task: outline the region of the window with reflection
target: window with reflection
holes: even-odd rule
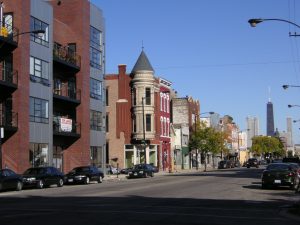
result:
[[[45,31],[45,33],[41,34],[35,34],[31,33],[31,41],[35,42],[36,43],[40,44],[44,46],[49,47],[49,25],[46,23],[34,17],[31,17],[30,20],[30,31],[41,30]]]

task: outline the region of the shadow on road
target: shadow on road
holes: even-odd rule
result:
[[[191,198],[151,198],[139,196],[117,197],[99,197],[95,196],[87,197],[40,197],[28,196],[23,198],[13,197],[1,197],[0,212],[1,224],[20,225],[26,224],[35,225],[46,224],[44,225],[53,224],[60,225],[65,224],[80,225],[84,224],[95,225],[103,224],[108,225],[120,225],[124,224],[137,225],[163,224],[165,225],[216,224],[231,225],[250,224],[244,221],[252,221],[253,218],[259,218],[254,224],[275,225],[291,223],[291,220],[284,218],[278,214],[279,207],[290,203],[286,201],[276,200],[269,202],[262,202],[235,200],[189,199]]]

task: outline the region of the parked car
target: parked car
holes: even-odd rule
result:
[[[64,174],[54,167],[34,167],[27,169],[23,174],[23,181],[24,187],[36,187],[40,189],[52,185],[57,185],[58,187],[62,187],[64,183]]]
[[[92,181],[96,181],[99,183],[103,183],[104,173],[96,167],[94,166],[80,166],[82,167],[77,167],[73,169],[68,173],[66,174],[65,179],[67,184],[77,183],[81,183],[88,184]]]
[[[155,173],[158,173],[159,171],[158,167],[151,164],[147,164],[151,167],[152,167],[152,171]]]
[[[272,187],[277,186],[288,186],[293,189],[296,189],[299,182],[299,174],[300,170],[299,166],[295,163],[271,163],[273,164],[269,164],[262,174],[262,188]]]
[[[22,176],[17,174],[13,171],[9,169],[4,169],[0,170],[0,191],[9,190],[14,190],[18,191],[22,190],[23,185]]]
[[[234,168],[234,162],[230,160],[221,160],[218,164],[218,169],[221,169]]]
[[[149,164],[138,164],[134,166],[132,170],[128,173],[128,178],[142,177],[146,177],[144,178],[151,176],[149,177],[153,177],[154,175],[153,167]]]
[[[249,158],[246,164],[246,166],[247,168],[254,167],[258,168],[259,166],[258,160],[255,158]]]
[[[287,163],[298,163],[296,164],[300,165],[300,161],[299,157],[286,157],[282,159],[282,162]]]
[[[132,167],[128,167],[130,168],[125,168],[120,170],[120,173],[123,174],[127,174],[134,168]]]
[[[241,167],[241,164],[239,160],[237,160],[234,162],[234,166],[237,167]]]

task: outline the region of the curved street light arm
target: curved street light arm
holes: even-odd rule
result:
[[[249,19],[248,22],[251,26],[252,27],[256,27],[257,24],[265,21],[279,21],[291,24],[299,28],[300,30],[300,25],[297,24],[293,22],[283,19],[278,19],[274,18],[268,19],[256,18],[252,18],[254,19]]]
[[[286,89],[290,87],[295,87],[299,88],[300,86],[298,85],[282,85],[283,89]]]

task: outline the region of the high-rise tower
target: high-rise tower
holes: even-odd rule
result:
[[[273,104],[270,100],[269,98],[269,102],[267,104],[267,136],[274,136],[274,131],[275,133],[274,126],[274,117],[273,108]]]

